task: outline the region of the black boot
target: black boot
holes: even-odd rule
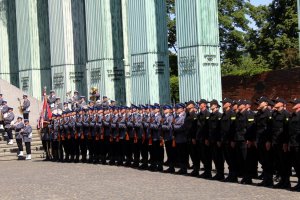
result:
[[[187,169],[183,168],[182,167],[179,171],[175,172],[175,174],[182,175],[186,175],[187,173]]]
[[[224,180],[225,176],[224,178],[224,174],[217,174],[213,177],[212,178],[211,180],[215,180],[220,181]]]
[[[298,192],[300,192],[300,184],[298,181],[297,185],[291,188],[291,191]]]
[[[171,174],[175,173],[175,168],[174,167],[170,167],[162,172],[167,173],[171,173]]]
[[[223,180],[223,182],[236,183],[238,182],[238,178],[237,177],[233,175],[229,175],[228,177]]]
[[[240,183],[242,184],[251,185],[253,184],[252,179],[248,177],[244,177],[241,181]]]
[[[198,177],[199,175],[199,170],[195,169],[190,173],[188,174],[193,177]]]
[[[257,186],[261,186],[266,187],[273,188],[274,184],[273,185],[273,180],[271,179],[268,179],[264,180],[261,182],[257,184]]]
[[[274,184],[274,188],[281,189],[289,189],[291,188],[291,184],[288,177],[281,177],[280,181],[275,185]]]
[[[206,172],[202,173],[199,177],[199,178],[210,179],[212,178],[212,176],[211,172]]]

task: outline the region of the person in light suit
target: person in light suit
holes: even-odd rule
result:
[[[23,130],[22,128],[20,132],[22,134],[26,149],[26,160],[31,160],[31,150],[32,134],[32,128],[30,124],[29,125],[29,121],[28,119],[24,119],[25,128],[24,126]]]

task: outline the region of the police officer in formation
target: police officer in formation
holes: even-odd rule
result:
[[[108,105],[106,95],[102,102],[95,105],[91,103],[85,104],[85,97],[80,98],[84,105],[62,110],[62,114],[54,114],[47,128],[43,131],[44,145],[47,149],[47,160],[67,162],[84,162],[106,164],[131,167],[147,170],[186,175],[188,171],[190,156],[193,166],[190,176],[226,182],[238,182],[238,178],[242,178],[240,184],[253,184],[252,180],[258,178],[258,163],[262,164],[262,181],[259,186],[279,188],[300,191],[299,180],[297,185],[291,188],[290,179],[293,167],[295,169],[298,179],[300,178],[300,99],[295,99],[290,102],[294,105],[292,114],[286,110],[286,100],[279,98],[273,100],[263,97],[257,99],[257,112],[251,110],[251,101],[243,100],[234,101],[228,98],[221,101],[224,110],[220,111],[221,106],[217,100],[208,101],[203,98],[198,102],[191,101],[174,105],[131,105],[131,107],[123,106]],[[275,186],[272,178],[275,174],[279,175],[280,180]],[[226,161],[230,173],[225,178],[224,167]],[[212,177],[212,161],[216,169],[216,174]],[[201,162],[203,166],[203,173],[199,174]],[[163,169],[163,163],[169,168]],[[176,172],[175,168],[180,168]]]

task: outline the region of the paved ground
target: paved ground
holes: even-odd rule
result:
[[[199,199],[203,200],[208,199],[228,199],[235,200],[261,199],[266,200],[270,199],[274,200],[279,199],[300,199],[300,193],[296,193],[283,190],[279,190],[235,184],[224,183],[183,176],[156,173],[145,171],[141,171],[129,168],[88,164],[59,163],[45,162],[37,160],[31,161],[4,161],[0,162],[0,196],[1,200],[10,199],[37,199],[41,200],[52,199],[60,200],[61,199]]]

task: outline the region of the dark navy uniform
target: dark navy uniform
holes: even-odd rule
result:
[[[75,126],[74,141],[74,150],[75,158],[74,162],[79,162],[80,154],[80,147],[83,133],[83,129],[82,120],[83,119],[82,115],[82,111],[80,107],[77,111]]]
[[[187,113],[183,112],[178,115],[175,118],[173,125],[174,134],[176,143],[177,154],[180,168],[180,170],[176,173],[181,174],[185,174],[187,173],[188,157],[188,151],[187,147],[188,135],[187,137],[188,132],[187,132],[185,127],[187,122],[190,119],[186,119],[186,114]],[[184,108],[185,106],[181,104],[177,104],[176,107],[176,109]]]
[[[161,119],[162,117],[160,113],[158,112],[153,116],[153,120],[150,124],[150,128],[152,140],[153,140],[152,147],[153,148],[151,154],[152,161],[151,162],[150,170],[155,171],[157,170],[162,172],[163,168],[162,166],[163,164],[164,144],[163,144],[161,136]],[[155,109],[159,108],[160,107],[156,107]]]
[[[176,145],[172,127],[172,125],[174,117],[172,113],[167,113],[167,114],[163,116],[162,130],[162,134],[165,142],[166,152],[168,160],[168,164],[169,168],[164,172],[173,173],[175,172],[176,156]],[[169,106],[165,106],[164,109],[171,109],[173,108]]]
[[[233,163],[235,164],[234,165],[233,169],[238,171],[233,173],[235,173],[239,175],[237,176],[242,176],[244,177],[241,183],[246,184],[252,184],[252,180],[247,175],[246,168],[247,148],[246,140],[247,140],[246,134],[248,130],[254,122],[254,118],[251,116],[249,116],[249,112],[245,110],[237,113],[236,118],[235,134],[234,138],[235,142],[235,152],[236,154]]]
[[[222,147],[222,137],[221,133],[220,128],[221,113],[218,111],[211,113],[209,119],[208,118],[209,128],[209,145],[211,149],[212,155],[213,156],[209,158],[209,154],[208,156],[208,160],[206,161],[207,163],[208,169],[205,169],[206,172],[211,170],[212,169],[211,164],[213,159],[216,169],[217,173],[216,174],[213,178],[215,180],[223,180],[224,178],[224,161]]]
[[[87,149],[88,137],[91,136],[90,130],[90,126],[89,121],[90,123],[90,117],[88,113],[87,114],[88,110],[86,109],[85,108],[85,112],[82,116],[82,125],[83,131],[80,138],[80,147],[82,159],[81,160],[82,162],[86,162],[87,160]]]
[[[95,133],[94,148],[95,152],[95,156],[94,163],[99,163],[101,156],[101,152],[102,142],[104,138],[102,131],[103,131],[103,127],[102,123],[103,115],[102,113],[98,113],[96,116]],[[101,106],[100,108],[99,106],[98,110],[102,110]]]
[[[200,161],[202,161],[204,165],[204,168],[208,170],[201,175],[202,178],[211,178],[211,173],[208,166],[211,165],[206,161],[208,160],[207,155],[209,155],[208,151],[210,151],[209,147],[205,144],[205,140],[208,140],[209,126],[208,120],[210,115],[210,112],[206,109],[201,111],[197,114],[197,131],[195,136],[196,142],[196,152],[195,161],[193,161],[194,169],[195,170],[199,171],[200,167]]]
[[[127,116],[125,112],[120,114],[118,122],[119,140],[119,144],[118,161],[118,165],[123,165],[124,160],[125,156],[125,154],[127,146],[126,142],[130,141],[129,140],[129,137],[128,137],[126,121]],[[131,165],[131,161],[127,160],[126,165],[129,166]],[[125,109],[124,107],[120,107],[121,110]]]
[[[141,150],[142,158],[142,165],[139,167],[142,169],[147,169],[148,167],[148,161],[149,143],[149,131],[150,117],[150,113],[146,111],[145,111],[143,115],[143,122],[142,120],[143,127],[142,144],[142,152]],[[147,109],[149,109],[148,106]]]
[[[275,188],[279,188],[286,189],[290,188],[289,173],[290,173],[289,168],[289,163],[288,144],[289,140],[288,133],[288,129],[289,113],[283,110],[279,111],[276,110],[272,112],[272,116],[270,122],[270,127],[272,148],[273,158],[272,158],[276,168],[277,168],[279,176],[281,177],[280,181],[276,186],[275,184]]]
[[[133,119],[134,125],[133,123],[134,129],[134,135],[133,148],[134,160],[133,167],[138,167],[139,165],[141,154],[142,148],[142,144],[143,130],[142,119],[143,121],[142,114],[138,113],[134,116],[134,121]]]
[[[258,158],[261,164],[262,164],[263,172],[264,177],[263,178],[263,182],[260,184],[265,186],[269,185],[272,186],[273,184],[272,173],[273,175],[273,166],[271,150],[266,148],[266,144],[271,142],[270,133],[270,121],[272,117],[271,116],[272,114],[270,110],[266,107],[266,108],[258,110],[258,111],[255,116],[255,133],[254,138],[250,138],[247,140],[251,141],[255,141],[257,145],[258,154]],[[260,104],[263,102],[268,102],[267,98],[261,97],[259,100],[258,104]]]
[[[109,152],[110,142],[110,125],[111,117],[112,117],[110,113],[109,114],[107,109],[105,109],[106,114],[104,115],[102,123],[103,127],[103,136],[104,136],[102,140],[103,140],[101,157],[102,157],[102,164],[106,164],[106,160]]]
[[[293,113],[289,120],[289,144],[291,156],[292,165],[294,168],[295,169],[298,180],[298,182],[296,186],[292,188],[293,191],[297,191],[300,192],[300,111],[298,108],[298,111]],[[297,99],[292,102],[295,103],[300,104],[300,99]]]
[[[233,142],[234,142],[235,127],[236,113],[231,109],[229,110],[224,112],[221,118],[220,124],[220,128],[221,134],[223,138],[222,139],[224,147],[224,156],[226,161],[228,165],[229,173],[228,177],[224,180],[227,182],[237,182],[237,177],[236,170],[232,169],[234,168],[234,162],[233,164],[235,154]]]

